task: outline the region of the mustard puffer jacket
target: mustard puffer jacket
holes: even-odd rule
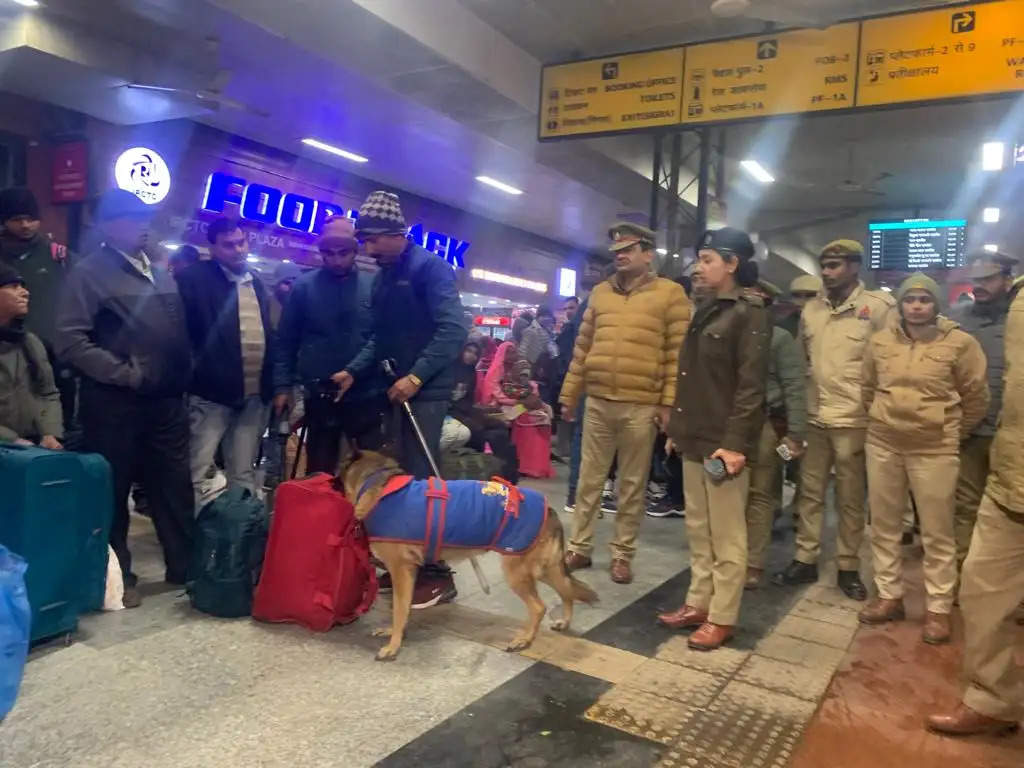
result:
[[[910,339],[898,321],[872,336],[865,351],[862,375],[862,398],[869,417],[867,441],[896,452],[919,454],[958,454],[960,444],[986,415],[990,396],[986,376],[986,359],[978,341],[945,317],[939,316],[934,337],[927,341]]]
[[[581,394],[619,402],[671,406],[675,398],[678,355],[691,318],[691,304],[681,286],[670,280],[651,275],[627,292],[620,287],[617,274],[597,286],[592,293],[576,340],[572,360],[561,391],[560,402],[574,409]]]

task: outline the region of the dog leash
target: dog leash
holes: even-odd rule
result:
[[[435,477],[443,479],[438,466],[428,446],[427,442],[408,401],[403,401],[404,411],[411,424]],[[482,590],[486,594],[490,594],[490,585],[476,558],[471,556],[469,559]],[[395,368],[396,362],[391,359],[385,359],[381,364],[382,369],[393,381],[398,378]]]

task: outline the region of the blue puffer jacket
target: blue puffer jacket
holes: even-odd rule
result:
[[[370,541],[393,541],[425,544],[425,561],[436,562],[442,548],[490,549],[505,554],[522,554],[533,546],[547,518],[547,507],[543,495],[538,492],[495,481],[488,482],[465,480],[447,482],[434,478],[414,480],[409,476],[400,476],[390,481],[382,497],[364,523]]]

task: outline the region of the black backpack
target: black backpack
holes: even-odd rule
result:
[[[268,518],[264,503],[245,488],[232,487],[204,506],[198,515],[187,589],[192,606],[201,611],[220,617],[238,617],[251,615],[253,591],[261,572],[268,535]]]

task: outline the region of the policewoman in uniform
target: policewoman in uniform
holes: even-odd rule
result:
[[[915,500],[920,521],[927,610],[922,639],[928,644],[948,643],[956,577],[956,552],[953,522],[960,444],[985,416],[989,401],[985,358],[978,341],[939,313],[940,286],[926,274],[916,273],[903,281],[896,294],[901,321],[873,335],[865,352],[863,370],[863,399],[869,418],[866,446],[868,483],[872,521],[871,539],[877,595],[858,615],[862,624],[877,624],[904,619],[901,542],[909,489]]]
[[[659,615],[659,622],[672,628],[698,627],[688,642],[691,649],[714,650],[731,638],[737,620],[746,576],[747,556],[746,508],[750,477],[747,460],[752,457],[765,420],[765,392],[771,330],[767,311],[760,297],[742,289],[752,287],[757,279],[753,245],[747,233],[729,227],[705,233],[700,240],[695,286],[702,297],[680,350],[676,396],[668,430],[671,446],[682,455],[687,531],[691,553],[691,584],[684,605],[676,611]]]
[[[1006,369],[1001,417],[992,447],[991,469],[978,512],[968,556],[963,568],[960,601],[965,625],[964,673],[968,685],[959,706],[953,712],[932,714],[926,721],[928,729],[956,735],[999,734],[1017,731],[1024,713],[1024,667],[1014,655],[1020,649],[1020,628],[1011,619],[1024,597],[1024,296],[1018,296],[1011,302],[1006,327]]]

